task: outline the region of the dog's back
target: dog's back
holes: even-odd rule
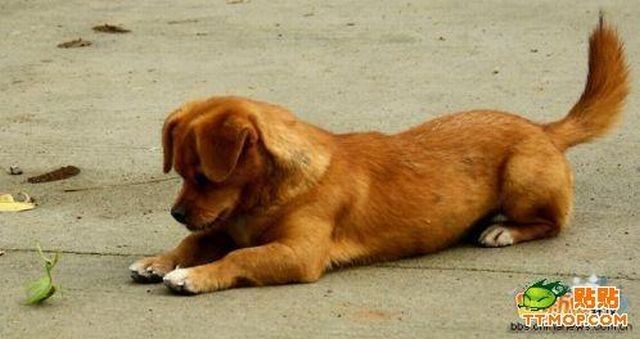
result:
[[[359,256],[383,259],[429,252],[444,248],[460,239],[474,222],[491,214],[502,213],[509,219],[506,224],[494,225],[484,232],[479,241],[488,246],[502,246],[556,234],[568,220],[571,208],[572,175],[569,165],[561,153],[569,147],[604,135],[619,118],[623,102],[628,92],[628,71],[623,55],[623,47],[614,30],[601,21],[590,38],[589,72],[584,93],[566,117],[558,122],[540,124],[512,114],[494,111],[475,111],[453,114],[432,120],[396,135],[365,134],[340,136],[337,156],[346,160],[334,161],[335,166],[344,167],[334,171],[344,178],[343,186],[354,188],[344,210],[348,210],[338,222],[336,235],[338,244],[355,237],[361,240],[358,246],[339,246],[339,248],[358,248]],[[338,259],[346,256],[338,251]]]

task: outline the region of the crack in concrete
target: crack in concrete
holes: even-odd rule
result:
[[[440,267],[436,266],[428,267],[412,265],[404,265],[389,263],[374,264],[375,267],[381,267],[397,269],[422,270],[432,270],[455,271],[464,271],[479,272],[494,273],[517,274],[544,275],[550,275],[572,277],[581,276],[589,276],[593,273],[583,273],[573,272],[569,273],[565,272],[550,272],[528,271],[523,271],[503,269],[505,270],[468,267]],[[638,278],[627,275],[608,275],[607,278],[612,279],[634,281],[639,281],[640,279]]]
[[[73,254],[71,255],[101,256],[126,257],[134,257],[138,256],[140,257],[149,256],[153,256],[154,254],[128,253],[103,252],[85,251],[61,250],[53,250],[43,249],[43,252],[48,253]],[[12,252],[25,253],[37,253],[37,249],[12,248],[3,248],[2,250],[8,253]]]
[[[524,274],[544,276],[562,276],[567,277],[588,276],[592,273],[564,272],[551,272],[529,271],[523,271],[504,269],[494,269],[470,267],[443,267],[435,266],[429,267],[413,265],[405,265],[390,263],[371,264],[372,267],[398,269],[417,270],[430,270],[453,271],[481,272],[488,273],[519,274]],[[101,256],[124,257],[146,257],[156,255],[145,253],[125,253],[103,252],[82,251],[62,250],[58,251],[48,250],[42,250],[46,253],[56,253],[89,256]],[[640,278],[630,276],[628,275],[611,275],[605,276],[610,279],[633,281],[640,281]],[[36,249],[7,248],[2,249],[7,252],[36,253]],[[367,267],[365,266],[355,266],[358,267]]]

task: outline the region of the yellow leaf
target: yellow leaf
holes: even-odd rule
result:
[[[17,212],[21,211],[28,210],[35,208],[35,204],[31,200],[25,193],[26,201],[15,201],[14,197],[10,194],[0,194],[0,212]]]

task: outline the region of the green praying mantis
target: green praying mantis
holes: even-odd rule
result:
[[[51,257],[46,257],[39,243],[36,243],[37,250],[44,263],[46,275],[35,281],[30,284],[27,289],[27,296],[26,303],[32,305],[40,304],[55,294],[57,289],[53,282],[52,274],[51,272],[58,262],[60,254],[56,253]]]

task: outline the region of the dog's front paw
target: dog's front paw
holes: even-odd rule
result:
[[[164,276],[176,268],[176,264],[170,259],[163,256],[159,256],[155,257],[152,257],[140,259],[129,266],[131,279],[139,283],[157,283],[161,282]]]
[[[172,271],[165,275],[163,279],[164,284],[173,292],[179,294],[187,295],[191,295],[199,293],[194,284],[194,279],[189,275],[193,273],[191,269],[180,269],[180,268]]]
[[[485,246],[490,247],[501,247],[513,245],[514,241],[513,234],[512,236],[511,231],[508,227],[501,225],[492,225],[482,232],[479,238],[479,242]]]

